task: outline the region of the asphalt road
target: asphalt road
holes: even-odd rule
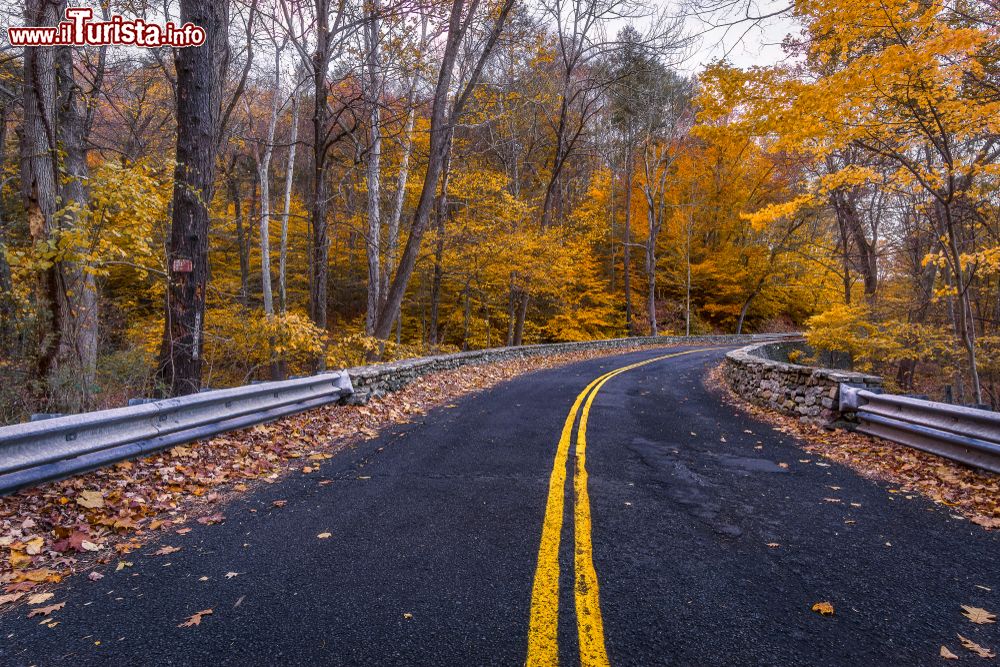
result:
[[[638,352],[537,372],[464,399],[349,450],[324,465],[325,485],[315,476],[294,475],[223,507],[227,522],[165,540],[184,549],[167,557],[150,557],[155,544],[127,557],[135,564],[93,583],[80,575],[65,582],[51,602],[66,602],[53,629],[21,614],[0,616],[0,665],[276,665],[309,664],[436,665],[519,665],[529,661],[577,664],[583,659],[626,665],[937,665],[943,643],[968,661],[980,661],[959,646],[956,631],[994,650],[1000,648],[999,625],[975,625],[961,617],[961,603],[1000,612],[1000,535],[951,517],[947,508],[889,492],[889,487],[804,453],[786,436],[725,406],[702,386],[702,377],[724,354],[718,349],[667,358],[612,376],[593,398],[586,423],[586,493],[581,495],[579,419],[569,420],[569,442],[559,447],[566,420],[587,385],[612,369],[683,350],[678,348]],[[820,600],[833,603],[835,616],[824,618],[810,609]],[[177,627],[186,617],[211,607],[198,627]]]

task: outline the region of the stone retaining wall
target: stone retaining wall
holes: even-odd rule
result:
[[[561,354],[570,352],[596,350],[631,350],[646,347],[683,345],[731,345],[768,340],[779,340],[798,336],[795,334],[756,334],[752,335],[693,336],[689,337],[675,336],[640,337],[581,342],[548,344],[514,347],[494,348],[412,359],[347,369],[355,391],[354,401],[366,401],[371,397],[398,390],[425,374],[451,369],[465,365],[481,364],[513,359]]]
[[[823,425],[842,417],[839,411],[839,385],[843,382],[861,385],[869,389],[881,389],[883,378],[862,373],[805,366],[777,360],[787,358],[788,342],[763,342],[727,353],[724,368],[724,376],[729,386],[736,394],[752,403],[798,418],[802,421]]]

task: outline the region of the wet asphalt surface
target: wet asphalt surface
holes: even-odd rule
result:
[[[660,348],[535,372],[429,413],[415,423],[398,426],[325,462],[320,475],[295,474],[224,505],[225,523],[163,538],[182,552],[154,558],[156,543],[126,557],[135,564],[118,572],[108,565],[97,583],[80,574],[64,583],[49,603],[66,602],[53,629],[27,618],[24,609],[0,616],[0,665],[275,665],[322,664],[419,665],[519,665],[525,661],[529,607],[549,480],[560,431],[575,397],[590,381],[608,370],[668,352]],[[702,385],[703,376],[724,354],[719,348],[650,364],[611,379],[600,392],[590,414],[587,452],[594,552],[607,650],[613,665],[936,665],[942,643],[971,663],[982,661],[960,647],[956,633],[1000,650],[1000,625],[974,625],[961,615],[961,603],[1000,612],[1000,532],[990,533],[917,496],[911,497],[801,451],[789,437],[726,406]],[[572,585],[573,512],[568,510],[563,527],[560,636],[561,663],[578,663]],[[211,608],[198,627],[177,628],[189,615]],[[836,615],[824,618],[810,609],[818,601],[832,602]]]

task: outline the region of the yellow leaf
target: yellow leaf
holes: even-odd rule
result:
[[[834,608],[831,603],[825,601],[816,603],[812,607],[812,611],[816,612],[824,616],[832,616],[834,613]]]

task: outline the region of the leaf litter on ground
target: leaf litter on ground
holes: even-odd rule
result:
[[[845,465],[867,478],[890,483],[902,487],[889,492],[916,492],[938,504],[948,507],[951,511],[988,530],[1000,528],[1000,475],[972,468],[935,455],[891,442],[844,430],[831,431],[750,403],[735,395],[724,382],[721,365],[710,372],[705,384],[708,388],[721,394],[727,403],[795,438],[801,448],[808,452]]]

